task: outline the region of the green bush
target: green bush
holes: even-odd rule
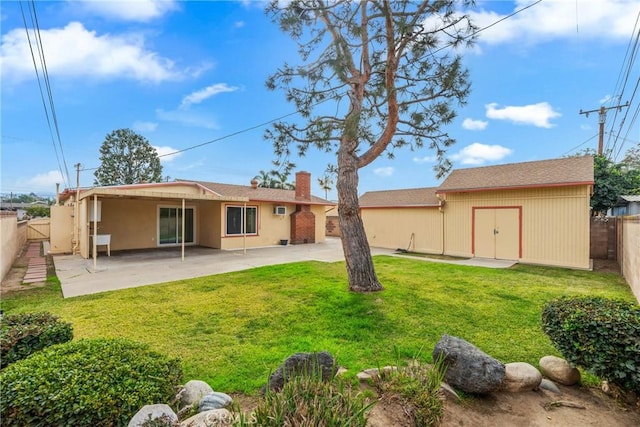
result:
[[[71,340],[73,336],[73,329],[70,323],[61,322],[58,317],[46,312],[34,313],[12,314],[2,316],[0,330],[0,369],[12,363],[25,358],[33,353],[51,345],[63,343]]]
[[[9,366],[0,373],[0,414],[3,426],[124,426],[143,405],[169,402],[175,397],[175,388],[180,382],[182,373],[179,361],[151,351],[145,345],[121,339],[94,339],[60,344],[48,348]]]
[[[563,298],[548,302],[542,309],[542,326],[544,331],[567,361],[617,385],[625,390],[640,392],[640,307],[631,303],[595,297],[587,298]]]
[[[440,391],[440,387],[445,378],[446,368],[442,359],[438,359],[434,365],[424,365],[414,360],[407,366],[382,374],[376,382],[377,387],[383,398],[399,396],[402,400],[405,413],[411,416],[416,427],[427,427],[440,425],[444,409],[444,399]]]
[[[253,426],[274,427],[286,426],[313,427],[345,426],[362,427],[366,426],[366,413],[374,403],[368,402],[364,394],[353,390],[350,384],[338,377],[324,382],[319,368],[312,373],[292,376],[285,381],[281,391],[267,390],[254,411],[248,415],[243,414],[237,409],[234,426],[243,427]]]

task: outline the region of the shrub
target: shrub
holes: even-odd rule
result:
[[[339,426],[359,426],[364,427],[366,423],[366,411],[374,404],[368,402],[364,394],[354,391],[350,385],[340,378],[334,378],[329,381],[323,381],[320,370],[316,370],[312,373],[292,376],[285,381],[282,390],[277,392],[270,389],[266,390],[254,412],[248,416],[241,414],[236,417],[236,426],[250,426],[254,425],[279,427],[280,426],[318,427]]]
[[[46,312],[34,313],[12,314],[2,317],[0,331],[0,367],[3,368],[12,363],[25,358],[33,353],[51,345],[63,343],[71,340],[73,336],[73,329],[70,323],[61,322],[58,317]]]
[[[178,359],[171,359],[149,350],[148,346],[121,339],[96,339],[71,342],[52,346],[8,367],[0,373],[0,416],[4,426],[102,426],[125,425],[143,405],[171,401],[182,375]]]
[[[383,396],[398,396],[402,399],[405,412],[413,418],[414,425],[418,427],[439,425],[443,414],[443,398],[440,391],[440,386],[444,379],[446,368],[441,358],[433,365],[422,365],[413,360],[408,366],[381,375],[376,385]]]
[[[542,308],[542,330],[549,336],[554,345],[569,362],[586,370],[626,390],[640,392],[640,307],[631,303],[595,297],[587,298],[563,298],[549,302]]]

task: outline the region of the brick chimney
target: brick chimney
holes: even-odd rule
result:
[[[305,171],[301,171],[296,173],[295,192],[295,199],[302,201],[311,201],[311,191],[310,193],[311,185],[311,174]]]

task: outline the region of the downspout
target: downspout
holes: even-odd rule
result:
[[[183,197],[182,202],[182,208],[181,229],[181,261],[184,261],[185,257],[185,237],[184,239],[185,231],[185,200]]]
[[[442,195],[438,194],[436,194],[436,196],[439,200],[439,211],[441,214],[441,255],[445,255],[445,217],[444,212],[445,200],[444,200]]]

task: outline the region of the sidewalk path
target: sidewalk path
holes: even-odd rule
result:
[[[41,249],[41,241],[30,242],[26,252],[26,256],[28,259],[28,265],[26,273],[22,281],[24,283],[45,282],[47,275],[47,266],[45,257],[40,255]]]

